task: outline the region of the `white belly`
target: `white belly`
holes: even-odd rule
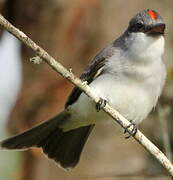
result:
[[[137,124],[141,122],[145,118],[155,105],[156,102],[159,95],[156,95],[152,97],[150,91],[141,86],[137,83],[133,82],[128,79],[127,82],[124,78],[123,82],[118,79],[114,79],[109,75],[105,75],[100,77],[96,80],[91,83],[90,86],[97,95],[107,100],[110,105],[121,113],[125,117],[130,121],[132,121]],[[83,93],[82,93],[77,102],[72,105],[69,109],[72,115],[71,122],[64,126],[64,130],[74,129],[81,126],[85,126],[90,124],[94,124],[101,121],[111,119],[106,113],[101,110],[100,112],[97,112],[95,108],[95,103]]]

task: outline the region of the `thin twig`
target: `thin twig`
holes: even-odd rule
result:
[[[67,79],[76,86],[78,87],[90,97],[93,101],[98,102],[100,98],[95,94],[93,92],[89,86],[85,83],[84,83],[71,72],[70,72],[65,68],[58,62],[45,51],[35,43],[21,31],[8,22],[1,14],[0,16],[0,24],[8,31],[15,36],[27,46],[29,47],[54,70],[60,74],[65,78]],[[140,144],[157,159],[160,163],[169,173],[173,178],[173,166],[171,163],[163,153],[152,143],[138,130],[134,138]],[[108,104],[102,109],[106,112],[121,126],[122,126],[125,130],[128,125],[129,127],[130,122],[126,119],[117,111],[108,105]],[[132,129],[133,128],[129,128],[127,131],[130,133]]]

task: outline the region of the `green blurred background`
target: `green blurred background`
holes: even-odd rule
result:
[[[166,37],[166,49],[164,57],[168,72],[168,76],[166,86],[163,94],[159,102],[160,106],[139,127],[142,132],[148,137],[171,158],[171,151],[173,139],[172,127],[173,103],[173,4],[172,0],[92,0],[4,0],[0,2],[0,11],[7,19],[24,32],[66,67],[71,69],[78,76],[90,60],[99,50],[118,37],[127,27],[129,20],[138,12],[144,9],[153,9],[159,12],[164,19],[167,25],[165,37]],[[82,154],[80,162],[76,168],[70,172],[65,172],[50,161],[46,159],[39,149],[34,149],[24,152],[14,152],[0,151],[0,180],[87,180],[142,180],[146,179],[159,180],[165,180],[170,179],[167,174],[153,158],[138,144],[131,138],[127,140],[124,138],[123,131],[115,122],[111,122],[98,125],[91,135]],[[58,75],[44,63],[40,65],[34,65],[28,60],[35,55],[30,49],[22,45],[21,49],[22,67],[22,86],[14,108],[10,110],[10,115],[1,123],[0,130],[0,139],[23,131],[42,121],[46,120],[50,117],[55,115],[63,109],[64,103],[72,88],[71,84]],[[5,60],[1,57],[0,51],[0,62]],[[3,30],[0,26],[0,34]],[[11,88],[11,94],[14,89]]]

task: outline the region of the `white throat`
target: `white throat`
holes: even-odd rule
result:
[[[163,36],[154,36],[156,37],[149,36],[141,32],[137,33],[131,33],[130,37],[128,37],[128,56],[130,55],[132,59],[139,61],[140,60],[144,63],[150,61],[156,60],[162,56],[164,52],[164,47],[165,41]]]

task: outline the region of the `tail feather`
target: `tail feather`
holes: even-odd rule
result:
[[[40,144],[39,144],[43,149],[44,153],[48,155],[48,159],[49,158],[53,159],[64,168],[66,168],[66,169],[75,167],[78,162],[79,161],[82,150],[89,135],[94,126],[95,125],[91,125],[87,126],[81,127],[80,128],[65,132],[61,132],[61,136],[60,133],[55,132],[48,137],[46,143],[45,142],[45,141]],[[59,136],[59,137],[56,142],[55,138],[58,134]]]
[[[62,128],[60,128],[64,122],[67,122],[70,117],[70,114],[68,114],[64,111],[57,116],[48,121],[45,122],[31,129],[13,137],[7,139],[1,142],[0,141],[0,145],[2,148],[9,149],[14,149],[23,150],[32,147],[39,147],[43,149],[43,151],[48,157],[49,158],[54,160],[64,168],[73,168],[78,162],[79,161],[82,150],[89,135],[94,126],[95,125],[91,125],[82,127],[68,131],[64,132]]]
[[[60,125],[64,119],[68,118],[69,115],[67,113],[63,112],[57,116],[48,121],[36,126],[33,128],[20,134],[7,139],[1,142],[0,145],[2,148],[9,149],[26,149],[32,147],[37,147],[38,143],[41,141],[54,131]]]

